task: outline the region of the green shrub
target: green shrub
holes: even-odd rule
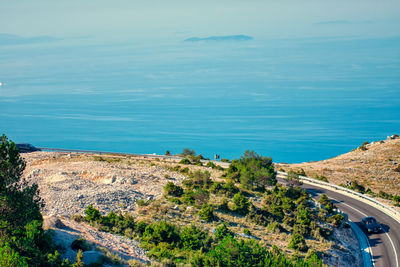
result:
[[[189,168],[187,167],[184,168],[179,170],[180,173],[185,174],[189,174]]]
[[[210,187],[210,192],[216,194],[222,194],[224,192],[224,188],[223,185],[225,185],[221,182],[218,182],[214,181]]]
[[[321,176],[317,175],[314,177],[314,178],[318,180],[324,181],[325,182],[329,182],[327,178],[328,177],[326,177],[322,175]]]
[[[230,210],[228,204],[228,200],[225,198],[223,198],[218,206],[218,210],[222,212],[229,212]]]
[[[139,207],[143,207],[149,205],[150,202],[143,199],[140,199],[136,201],[136,203]]]
[[[206,222],[210,222],[214,220],[214,210],[212,206],[208,204],[203,204],[201,210],[199,212],[200,218],[206,221]]]
[[[317,201],[325,207],[323,208],[329,212],[327,213],[333,213],[333,211],[336,207],[333,204],[328,198],[325,194],[322,194],[319,200]]]
[[[141,237],[142,235],[145,231],[145,230],[148,225],[146,222],[142,221],[138,221],[136,224],[135,228],[135,232],[137,232]]]
[[[63,266],[67,267],[72,265],[71,264],[68,258],[64,260],[62,258],[59,252],[57,250],[53,253],[49,253],[47,256],[48,264],[49,262],[50,266]],[[2,265],[1,264],[1,260],[0,261],[0,266],[4,266]],[[14,265],[9,265],[12,266]],[[0,257],[1,258],[1,255]]]
[[[269,221],[268,220],[268,213],[262,210],[255,210],[257,211],[252,211],[247,214],[247,220],[258,225],[265,226],[267,226]]]
[[[83,256],[83,251],[81,250],[79,250],[76,256],[76,259],[73,265],[71,266],[74,267],[84,267]]]
[[[144,267],[148,266],[147,264],[143,263],[138,260],[135,259],[131,259],[127,261],[129,267]]]
[[[210,162],[207,162],[206,167],[213,168],[213,170],[216,166],[212,161],[208,161]]]
[[[78,222],[80,222],[85,221],[85,217],[79,214],[74,214],[71,216],[71,220]]]
[[[399,204],[400,202],[400,195],[394,195],[392,198],[392,200],[396,203],[394,204]]]
[[[386,199],[392,199],[393,197],[393,195],[392,195],[380,190],[378,194],[378,197]]]
[[[304,238],[301,234],[297,233],[293,233],[290,241],[288,246],[289,248],[301,251],[306,251],[307,249],[307,247]]]
[[[365,142],[359,147],[357,148],[359,149],[363,151],[364,151],[368,150],[367,145],[370,143],[367,141]]]
[[[26,267],[29,265],[28,264],[25,258],[20,256],[19,253],[12,249],[8,243],[7,243],[0,247],[0,266],[9,266],[22,267]]]
[[[305,257],[305,259],[308,263],[309,265],[307,266],[322,266],[322,262],[320,258],[314,249],[309,249]]]
[[[225,170],[224,168],[219,165],[214,164],[214,162],[210,161],[206,164],[206,168],[207,167],[214,169],[221,170],[221,171]]]
[[[225,159],[221,159],[221,162],[230,163],[230,160],[228,159],[223,158]]]
[[[196,171],[190,175],[190,178],[192,187],[197,188],[203,188],[205,189],[210,187],[210,185],[214,182],[211,180],[211,176],[210,172],[206,171],[203,172],[199,170]]]
[[[190,160],[192,163],[197,165],[197,164],[202,162],[200,161],[205,159],[204,158],[201,154],[197,156],[189,156]],[[202,164],[201,165],[202,167]]]
[[[168,182],[164,188],[164,191],[166,195],[174,196],[177,197],[181,197],[183,195],[184,191],[182,187],[178,186],[171,182]]]
[[[144,232],[142,237],[142,241],[143,241],[146,249],[151,248],[160,243],[169,243],[172,247],[176,246],[179,242],[179,234],[176,227],[173,225],[164,221],[160,221],[147,226]]]
[[[100,220],[101,216],[101,215],[100,211],[95,208],[94,208],[92,204],[90,204],[86,209],[85,211],[86,217],[85,219],[88,221],[96,221]]]
[[[344,216],[340,214],[335,214],[337,215],[333,215],[328,218],[328,222],[330,222],[333,226],[337,228],[340,227],[341,224],[344,219]]]
[[[164,259],[168,259],[169,261],[166,265],[162,264],[161,266],[172,266],[172,262],[175,258],[175,253],[172,246],[168,243],[164,242],[160,242],[162,243],[159,243],[150,249],[150,250],[147,254],[149,257],[159,259],[163,259],[162,263],[166,263],[164,261]]]
[[[246,215],[249,211],[250,203],[247,197],[246,197],[240,192],[236,194],[235,193],[233,200],[233,210],[237,212],[242,215]]]
[[[321,198],[317,201],[321,204],[324,205],[326,205],[330,202],[326,194],[323,194],[319,197]]]
[[[184,148],[181,154],[183,156],[194,156],[196,155],[195,151],[188,148]]]
[[[49,265],[48,254],[55,254],[55,246],[49,233],[45,232],[42,227],[43,219],[40,210],[44,203],[40,198],[37,184],[30,184],[21,178],[26,165],[24,161],[20,156],[19,151],[14,142],[8,140],[8,138],[3,134],[0,139],[0,266],[45,266]]]
[[[282,253],[277,247],[273,247],[271,251],[268,251],[257,242],[250,240],[246,241],[242,240],[237,240],[231,236],[227,236],[216,245],[215,248],[208,252],[204,261],[206,266],[244,266],[248,267],[255,266],[309,266],[300,258],[296,263],[296,265]]]
[[[252,236],[252,234],[250,230],[246,228],[243,230],[243,234],[250,236]]]
[[[359,181],[354,180],[352,181],[350,186],[348,186],[348,188],[356,191],[360,193],[365,193],[365,187],[362,185],[357,182]]]
[[[173,167],[168,168],[172,171],[180,172],[181,168],[179,165],[176,165]]]
[[[239,192],[239,188],[235,186],[235,185],[232,181],[228,181],[224,186],[224,190],[226,191],[225,193],[229,196],[233,196],[235,194]]]
[[[187,204],[189,205],[193,205],[195,202],[194,195],[194,191],[192,190],[186,190],[183,195],[182,197],[182,201]]]
[[[190,165],[191,163],[191,161],[189,159],[186,158],[182,159],[179,163],[179,164],[183,164]]]
[[[303,224],[295,223],[292,230],[292,234],[297,233],[304,237],[308,237],[310,234],[310,230],[309,225]]]
[[[208,247],[211,240],[210,238],[205,232],[193,225],[188,225],[190,226],[183,227],[180,234],[180,247],[185,250],[198,250],[205,247]]]
[[[202,205],[207,203],[209,199],[209,192],[201,188],[197,188],[193,193],[193,195],[192,196],[194,200],[194,204],[198,207],[202,207]]]
[[[71,248],[74,250],[78,250],[87,251],[91,249],[92,247],[86,240],[82,238],[79,238],[75,240],[71,243]]]
[[[222,223],[224,224],[220,224],[217,228],[216,226],[215,233],[215,238],[218,240],[222,240],[226,237],[229,236],[233,237],[234,235],[234,233],[229,229],[225,223]]]
[[[277,222],[272,222],[268,224],[267,228],[269,231],[276,232],[281,232],[281,227],[279,223]]]
[[[182,204],[181,200],[179,198],[175,197],[171,197],[167,199],[169,200],[168,201],[175,204],[179,205]]]
[[[238,160],[233,160],[229,167],[227,171],[227,177],[241,183],[242,187],[248,189],[259,188],[263,188],[267,185],[272,185],[276,184],[276,173],[273,166],[272,159],[269,157],[264,157],[258,154],[253,151],[246,151],[242,157]]]

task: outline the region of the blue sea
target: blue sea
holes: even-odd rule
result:
[[[247,149],[272,157],[274,161],[291,163],[326,159],[346,152],[366,141],[383,140],[387,135],[400,134],[400,38],[359,39],[355,38],[258,39],[249,41],[185,42],[180,40],[137,42],[99,42],[86,38],[66,39],[35,43],[6,44],[0,45],[0,131],[16,142],[27,142],[39,147],[48,147],[138,153],[151,153],[164,154],[166,150],[177,153],[188,147],[209,158],[218,153],[223,158],[237,158]]]

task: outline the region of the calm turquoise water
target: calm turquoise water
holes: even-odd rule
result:
[[[187,146],[208,157],[218,152],[222,158],[237,158],[248,148],[264,155],[271,155],[276,162],[298,162],[324,159],[349,151],[363,142],[385,139],[387,135],[400,134],[400,38],[372,39],[337,39],[274,40],[219,43],[185,43],[178,40],[170,43],[134,44],[91,44],[90,40],[63,40],[44,44],[0,46],[0,109],[0,130],[16,142],[28,142],[38,146],[140,153],[164,153],[167,149],[176,154]]]

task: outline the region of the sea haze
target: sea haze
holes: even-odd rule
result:
[[[31,143],[36,146],[141,153],[163,153],[167,150],[178,154],[186,146],[210,158],[217,152],[223,158],[238,158],[247,148],[271,157],[277,162],[298,162],[324,159],[349,151],[364,142],[384,139],[387,135],[400,134],[400,38],[359,39],[355,38],[318,38],[258,40],[256,36],[249,36],[245,41],[225,40],[201,42],[185,42],[188,37],[161,43],[136,43],[132,42],[100,44],[89,39],[30,39],[25,42],[19,39],[13,45],[3,42],[0,48],[0,130],[14,141]]]

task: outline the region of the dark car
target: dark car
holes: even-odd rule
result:
[[[377,233],[382,231],[382,227],[381,226],[374,217],[363,217],[360,222],[361,226],[366,233]]]
[[[24,143],[19,143],[21,144],[16,144],[16,146],[18,149],[20,153],[30,152],[41,151],[39,148],[37,148],[30,144]]]

